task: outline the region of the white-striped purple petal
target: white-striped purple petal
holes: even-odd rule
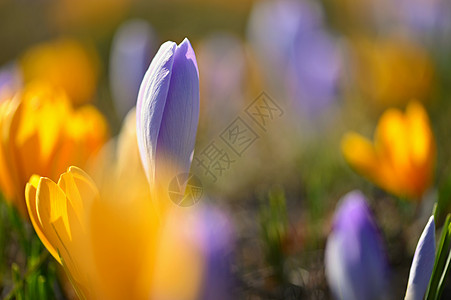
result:
[[[419,239],[415,252],[410,271],[409,276],[405,299],[408,300],[422,300],[424,296],[428,286],[433,269],[435,260],[435,227],[434,216],[431,216]]]
[[[165,177],[165,181],[180,173],[188,173],[191,164],[199,116],[199,75],[194,51],[186,38],[179,46],[172,42],[167,42],[163,44],[153,60],[145,76],[140,88],[137,105],[137,129],[138,143],[143,164],[148,179],[151,184],[155,183],[156,177]]]
[[[365,199],[362,193],[358,191],[354,191],[347,194],[341,201],[338,210],[335,215],[332,231],[328,238],[325,253],[325,266],[326,276],[333,295],[337,299],[347,300],[374,299],[385,299],[388,285],[388,264],[381,237]]]

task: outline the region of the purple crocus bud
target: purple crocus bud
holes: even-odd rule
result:
[[[137,139],[143,166],[150,184],[154,185],[156,180],[170,181],[176,174],[188,172],[192,159],[199,116],[199,74],[195,54],[187,38],[178,45],[170,41],[163,44],[158,51],[144,77],[139,91],[137,105]],[[159,182],[163,185],[167,182]]]
[[[419,239],[415,252],[410,271],[405,300],[422,300],[424,296],[428,286],[433,269],[435,260],[435,227],[434,216],[431,216]]]
[[[147,22],[143,20],[132,20],[123,24],[117,31],[113,39],[110,60],[110,84],[112,96],[119,116],[123,118],[131,108],[135,106],[140,84],[149,65],[151,58],[155,54],[156,48],[155,42],[156,38],[153,30]]]
[[[386,255],[383,246],[382,239],[363,194],[358,191],[353,191],[344,196],[340,203],[338,210],[335,214],[332,231],[328,238],[325,253],[325,265],[326,277],[330,286],[332,293],[336,299],[349,300],[354,300],[365,299],[369,300],[378,299],[385,299],[388,285],[388,265]]]

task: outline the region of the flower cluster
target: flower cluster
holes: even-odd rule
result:
[[[167,300],[293,299],[382,300],[388,299],[433,300],[450,298],[451,240],[451,142],[449,134],[451,54],[451,4],[444,0],[358,0],[316,1],[312,0],[202,1],[60,0],[36,4],[6,1],[0,19],[0,146],[0,297],[7,299],[138,299]],[[160,37],[180,40],[163,42]]]

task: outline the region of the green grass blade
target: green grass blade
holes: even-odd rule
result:
[[[448,253],[451,240],[451,236],[448,229],[451,221],[451,215],[448,214],[445,221],[438,246],[436,252],[436,257],[434,266],[430,281],[427,290],[425,300],[434,300],[436,299],[440,282],[447,260]]]

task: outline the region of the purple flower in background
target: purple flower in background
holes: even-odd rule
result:
[[[325,259],[326,277],[332,292],[335,298],[344,300],[377,299],[385,299],[388,285],[388,265],[382,239],[363,194],[358,191],[353,191],[344,196],[340,202],[339,207],[335,214],[332,231],[328,238],[325,253]]]
[[[227,99],[233,97],[237,90],[241,91],[245,74],[245,57],[244,48],[240,40],[232,34],[222,33],[218,33],[203,40],[199,48],[198,57],[205,83],[202,87],[206,91],[208,95],[212,95],[216,98],[223,98]]]
[[[422,300],[426,292],[434,266],[435,258],[435,226],[434,217],[431,216],[421,235],[416,248],[410,271],[405,300]]]
[[[291,69],[292,75],[288,80],[289,87],[292,93],[300,103],[301,106],[309,112],[317,113],[327,108],[335,99],[337,95],[340,64],[340,60],[338,50],[334,40],[323,30],[312,30],[312,31],[300,33],[294,46],[294,54],[293,65]]]
[[[334,101],[337,95],[339,80],[339,73],[341,63],[339,49],[336,41],[324,28],[321,8],[317,2],[309,1],[279,0],[281,1],[265,1],[257,3],[251,14],[248,30],[249,39],[260,60],[269,81],[269,85],[290,97],[300,108],[305,115],[316,114],[320,112]]]
[[[163,44],[158,51],[144,77],[139,91],[137,103],[137,137],[141,158],[146,175],[151,185],[155,183],[156,177],[164,180],[169,180],[179,173],[188,173],[191,164],[199,116],[199,75],[195,53],[189,41],[186,39],[178,45],[169,41]]]
[[[447,0],[398,0],[393,2],[393,5],[397,6],[396,12],[398,13],[398,17],[400,22],[405,25],[411,30],[413,34],[434,35],[438,33],[444,34],[445,32],[449,33],[451,28],[451,3]]]
[[[22,85],[22,75],[16,63],[12,62],[5,65],[0,68],[0,102],[14,95],[14,93],[20,89]]]
[[[234,227],[231,221],[225,212],[211,205],[204,205],[200,207],[196,216],[198,219],[198,224],[197,229],[202,241],[201,246],[201,250],[205,261],[204,280],[202,285],[201,292],[198,299],[207,300],[213,299],[218,300],[226,300],[233,299],[232,291],[234,284],[231,271],[231,261],[235,244],[234,235]]]
[[[156,47],[155,42],[156,38],[153,30],[147,22],[143,20],[131,20],[123,24],[117,31],[113,39],[110,60],[110,84],[112,96],[119,116],[123,118],[131,108],[135,106],[140,84],[149,65],[151,58],[155,53]]]
[[[152,281],[152,296],[148,299],[169,300],[224,300],[237,299],[234,293],[235,289],[231,266],[235,247],[235,227],[226,211],[203,201],[197,205],[181,210],[175,210],[166,216],[157,247],[155,261],[155,276]]]
[[[251,14],[248,26],[248,32],[249,38],[255,50],[262,60],[266,60],[270,66],[277,67],[277,71],[283,71],[283,69],[289,67],[290,57],[292,56],[293,48],[299,30],[311,30],[320,26],[322,21],[321,10],[317,5],[312,5],[304,1],[278,0],[280,1],[262,1],[257,3],[254,7]]]
[[[208,124],[207,129],[215,134],[230,122],[239,112],[244,104],[244,91],[246,72],[246,64],[245,51],[243,45],[239,39],[232,34],[218,33],[203,40],[198,48],[197,55],[202,74],[203,74],[200,84],[201,92],[202,120]]]
[[[442,47],[450,42],[449,35],[451,32],[451,2],[447,0],[405,0],[383,1],[372,0],[365,7],[365,13],[368,17],[370,23],[374,23],[381,34],[387,33],[390,35],[400,33],[421,42],[425,42],[431,46],[436,47],[438,43]]]

